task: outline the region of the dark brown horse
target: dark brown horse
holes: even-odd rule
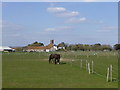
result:
[[[51,54],[49,57],[49,63],[54,62],[56,65],[57,63],[60,64],[60,54]]]

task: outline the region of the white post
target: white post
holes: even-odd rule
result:
[[[94,72],[94,62],[92,60],[92,75]]]
[[[112,83],[112,65],[110,65],[110,80]]]
[[[88,69],[90,75],[90,64],[88,62]]]
[[[108,66],[107,73],[107,77],[106,81],[109,82],[109,68]]]
[[[114,55],[115,57],[115,53],[114,51]]]
[[[82,68],[82,59],[80,64],[81,70]]]
[[[88,63],[86,59],[86,71],[88,71]]]

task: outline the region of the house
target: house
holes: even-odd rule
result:
[[[58,47],[58,49],[61,49],[65,50],[65,47]]]
[[[0,51],[9,52],[14,52],[16,50],[7,46],[0,46]]]
[[[57,50],[57,46],[55,45],[54,44],[54,40],[50,40],[50,44],[49,44],[46,46],[28,46],[24,48],[23,47],[23,51],[32,52],[43,52],[46,51],[44,52],[56,51]]]

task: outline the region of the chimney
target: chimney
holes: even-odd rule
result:
[[[50,40],[50,44],[54,44],[54,40]]]

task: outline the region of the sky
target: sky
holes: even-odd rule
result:
[[[2,5],[2,20],[0,20],[0,23],[2,23],[2,42],[3,46],[23,46],[27,45],[36,41],[44,43],[45,45],[49,44],[50,40],[53,39],[55,40],[55,44],[60,44],[58,43],[64,42],[70,44],[95,44],[97,43],[114,45],[114,44],[118,43],[118,3],[116,2],[3,2]]]

